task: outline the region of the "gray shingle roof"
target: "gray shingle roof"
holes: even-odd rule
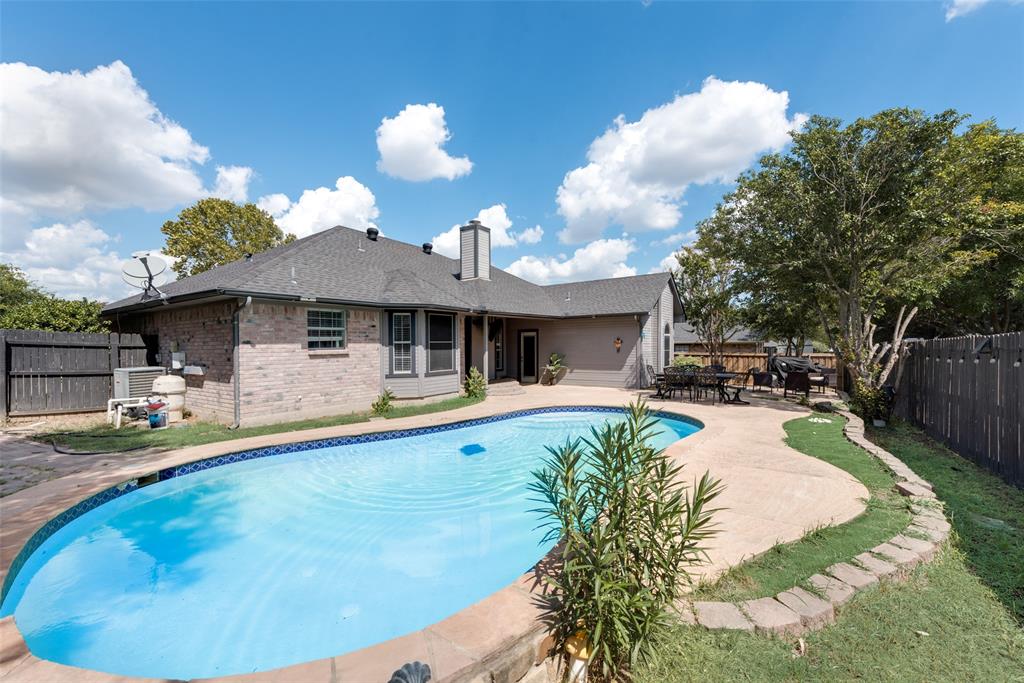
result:
[[[693,328],[689,323],[683,322],[676,322],[674,325],[674,332],[673,337],[675,343],[699,343],[700,341]],[[747,328],[740,326],[726,343],[742,343],[764,341],[762,336]]]
[[[426,255],[420,247],[383,237],[370,241],[364,232],[338,226],[286,245],[169,284],[161,288],[170,301],[221,295],[258,295],[388,307],[428,307],[524,316],[557,317],[646,313],[653,308],[670,277],[668,273],[546,286],[538,286],[492,266],[490,280],[460,281],[458,260],[435,253]],[[159,304],[136,295],[107,305],[103,312],[120,312]]]

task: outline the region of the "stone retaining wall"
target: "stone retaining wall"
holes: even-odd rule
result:
[[[807,580],[813,591],[795,586],[774,596],[735,603],[681,600],[677,607],[681,618],[686,622],[712,629],[733,629],[765,634],[795,637],[835,622],[835,610],[858,592],[876,585],[881,581],[901,580],[918,564],[929,561],[947,538],[951,528],[929,483],[920,477],[896,457],[866,439],[863,420],[848,411],[838,411],[847,421],[844,431],[847,439],[879,459],[895,476],[897,490],[912,501],[913,521],[905,530],[888,541],[857,555],[848,562],[834,564]]]

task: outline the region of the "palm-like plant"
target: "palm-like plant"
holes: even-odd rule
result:
[[[682,467],[671,462],[662,452],[648,445],[658,426],[642,401],[629,406],[626,421],[593,428],[589,437],[548,448],[550,455],[530,486],[542,505],[537,509],[547,530],[545,541],[558,540],[557,561],[546,579],[554,589],[549,601],[549,624],[560,649],[569,638],[583,631],[592,654],[590,673],[611,680],[622,677],[648,655],[654,636],[670,622],[669,609],[691,578],[687,569],[706,560],[705,541],[714,535],[709,504],[723,489],[707,472],[691,490],[681,480]]]

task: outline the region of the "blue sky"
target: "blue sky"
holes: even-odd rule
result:
[[[160,225],[198,197],[215,193],[274,206],[281,224],[305,235],[340,217],[357,228],[372,221],[388,236],[415,243],[439,238],[454,225],[479,215],[498,224],[507,246],[494,249],[494,263],[541,282],[649,272],[713,209],[735,174],[761,153],[784,145],[785,131],[811,113],[850,119],[896,105],[936,112],[950,107],[1018,129],[1024,124],[1024,5],[923,2],[883,3],[665,3],[552,4],[1,3],[0,54],[5,64],[23,62],[33,70],[4,68],[1,257],[20,265],[50,289],[71,295],[119,296],[116,264],[133,251],[161,247]],[[377,131],[385,118],[392,120],[381,149]],[[236,167],[218,187],[217,167]]]

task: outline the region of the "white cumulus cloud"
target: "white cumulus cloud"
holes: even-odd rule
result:
[[[540,242],[543,236],[544,232],[540,225],[537,225],[531,228],[527,228],[517,235],[517,240],[522,243],[527,244],[535,244]]]
[[[674,253],[663,258],[659,263],[659,264],[653,267],[648,271],[649,273],[670,272],[675,270],[678,266],[678,262],[675,251]]]
[[[946,4],[945,20],[948,22],[956,18],[961,17],[975,11],[988,2],[988,0],[953,0]]]
[[[0,260],[11,263],[24,271],[28,278],[48,292],[67,298],[87,297],[104,301],[116,300],[137,291],[126,284],[121,278],[122,264],[128,257],[120,255],[114,248],[117,240],[88,220],[81,220],[71,224],[59,223],[33,229],[26,235],[23,248],[13,251],[0,252]],[[168,280],[174,279],[174,272],[168,268]],[[170,263],[171,259],[154,250],[150,253],[161,255]]]
[[[541,285],[555,283],[637,275],[637,270],[626,263],[627,257],[637,249],[634,242],[628,239],[599,239],[577,249],[570,258],[563,255],[552,257],[523,256],[511,264],[506,270],[514,275]]]
[[[256,201],[257,206],[271,214],[279,227],[287,233],[292,233],[299,237],[304,237],[338,225],[359,229],[376,226],[375,222],[380,213],[373,192],[350,175],[337,178],[334,190],[324,187],[305,190],[297,201],[291,202],[287,196],[280,193],[263,196]]]
[[[952,0],[945,5],[945,18],[946,22],[966,15],[972,13],[983,6],[989,4],[991,0]],[[1005,0],[1009,4],[1020,4],[1023,0]]]
[[[384,117],[375,134],[380,157],[377,166],[378,170],[391,176],[411,181],[425,181],[437,178],[453,179],[470,173],[473,165],[468,157],[452,157],[443,148],[452,137],[446,125],[444,108],[436,103],[425,104],[409,104],[393,118]]]
[[[575,243],[598,238],[609,225],[618,224],[632,231],[672,229],[681,219],[680,202],[689,185],[731,181],[763,152],[782,148],[789,140],[789,132],[803,125],[807,117],[799,113],[788,119],[789,95],[756,82],[725,82],[711,76],[703,82],[700,92],[676,96],[671,102],[646,111],[637,121],[628,122],[620,115],[612,127],[592,142],[587,153],[588,163],[567,173],[557,192],[558,211],[566,219],[566,227],[558,236],[563,243]]]
[[[496,204],[480,211],[475,218],[480,221],[482,225],[490,229],[492,248],[511,247],[519,243],[532,244],[538,243],[543,235],[543,230],[539,225],[532,228],[528,228],[519,233],[511,231],[513,223],[507,212],[507,206],[503,204]],[[432,241],[435,251],[452,258],[458,258],[460,247],[460,229],[463,224],[456,224],[447,230],[433,237]]]
[[[161,112],[124,63],[119,61],[84,72],[49,71],[22,63],[0,63],[0,167],[4,180],[2,191],[5,232],[16,229],[19,239],[13,243],[22,245],[29,225],[40,217],[68,217],[88,211],[134,207],[161,211],[212,194],[231,198],[244,197],[252,170],[241,166],[220,166],[215,187],[207,189],[197,170],[210,159],[209,149],[194,140],[188,130]],[[12,241],[5,239],[5,247],[12,247]]]
[[[275,217],[279,217],[285,213],[291,205],[291,202],[287,195],[280,192],[260,197],[256,202],[257,207]]]
[[[245,203],[248,198],[248,187],[253,175],[253,169],[243,166],[217,166],[217,175],[215,185],[211,195],[239,203]]]
[[[696,240],[697,234],[695,230],[690,231],[674,233],[662,238],[651,241],[651,246],[658,246],[677,247],[684,243],[688,243]]]

